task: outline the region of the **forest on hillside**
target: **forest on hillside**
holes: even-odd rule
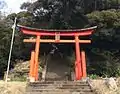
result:
[[[82,50],[83,48],[86,52],[87,56],[87,60],[88,74],[91,75],[96,75],[105,77],[108,76],[108,77],[115,76],[120,76],[120,8],[120,0],[38,0],[32,3],[26,2],[22,4],[20,8],[22,9],[22,11],[18,13],[12,13],[6,16],[1,12],[0,13],[0,76],[2,77],[7,68],[7,63],[9,51],[12,32],[12,27],[14,20],[15,16],[17,19],[18,24],[19,24],[31,27],[49,29],[74,29],[85,28],[93,26],[98,26],[98,28],[97,28],[92,36],[86,37],[92,40],[92,44],[86,44],[82,45]],[[26,61],[29,60],[30,56],[30,51],[33,49],[34,45],[28,43],[28,44],[23,43],[23,39],[26,37],[30,37],[24,35],[17,29],[15,33],[15,39],[12,54],[11,63],[10,68],[13,68],[18,60],[22,60]],[[55,46],[57,46],[61,53],[72,58],[74,57],[74,45],[72,44],[67,44],[69,45],[64,44],[60,45],[58,44]],[[52,47],[51,44],[42,44],[41,47],[41,51],[40,55],[44,55],[42,54],[44,53],[48,54],[51,49],[47,49]]]

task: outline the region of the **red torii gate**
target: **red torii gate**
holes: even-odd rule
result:
[[[38,79],[38,59],[39,53],[40,43],[75,43],[76,50],[76,54],[75,69],[75,74],[76,80],[80,80],[81,78],[85,78],[86,76],[86,66],[85,53],[84,51],[80,51],[80,47],[79,43],[91,43],[91,40],[80,40],[79,37],[83,36],[87,36],[92,34],[95,28],[97,28],[97,26],[92,27],[83,29],[69,30],[54,30],[40,29],[32,28],[19,25],[18,26],[23,33],[28,35],[32,35],[36,36],[36,39],[24,39],[24,42],[27,42],[36,43],[35,50],[31,52],[30,67],[29,77],[35,80],[36,82]],[[60,39],[60,36],[75,37],[75,39],[73,40],[66,40]],[[44,39],[40,38],[43,36],[53,36],[56,38],[52,39]]]

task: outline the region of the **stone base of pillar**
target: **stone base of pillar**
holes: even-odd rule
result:
[[[35,82],[35,78],[33,77],[29,77],[29,81],[31,82]]]

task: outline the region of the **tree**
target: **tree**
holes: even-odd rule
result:
[[[119,33],[118,29],[120,28],[120,15],[119,17],[120,11],[118,10],[112,9],[110,10],[96,11],[89,14],[87,14],[88,18],[89,18],[90,22],[92,25],[96,25],[98,26],[98,30],[97,31],[94,35],[94,39],[101,40],[102,43],[104,40],[104,43],[106,39],[107,42],[112,42],[113,40],[115,44],[116,41],[116,38],[119,38],[115,36],[117,36],[118,32]]]
[[[63,29],[68,28],[82,28],[87,25],[88,25],[88,21],[86,17],[83,15],[81,6],[79,5],[81,4],[79,0],[41,0],[43,1],[39,0],[33,3],[34,4],[26,3],[27,4],[24,3],[21,8],[23,9],[27,9],[28,11],[29,12],[33,14],[35,19],[36,24],[34,25],[37,27],[41,25],[41,27],[46,28],[53,28],[60,29],[65,28]]]
[[[9,50],[7,49],[9,49],[11,34],[11,28],[7,25],[7,21],[3,19],[1,20],[0,21],[0,67],[1,71],[0,72],[0,77],[2,75],[3,77],[4,71],[5,71],[7,66],[7,62]]]
[[[22,4],[21,9],[26,9],[28,12],[33,14],[34,22],[34,27],[45,28],[54,28],[58,29],[63,28],[82,28],[90,25],[89,24],[87,17],[83,14],[89,13],[93,11],[100,10],[105,10],[113,8],[119,8],[119,4],[118,0],[41,0],[37,0],[36,2],[32,3],[27,2]]]
[[[102,63],[97,63],[95,66],[96,70],[95,73],[99,75],[104,75],[103,73],[106,73],[109,75],[113,75],[115,74],[110,74],[107,72],[112,71],[114,71],[109,69],[112,68],[112,65],[117,66],[117,65],[119,61],[115,61],[120,58],[120,57],[116,55],[117,59],[113,57],[117,54],[112,54],[113,52],[109,49],[116,49],[114,50],[119,52],[120,44],[120,35],[119,31],[120,27],[120,10],[110,8],[118,8],[119,4],[118,0],[37,0],[36,2],[32,3],[27,2],[22,4],[21,9],[26,10],[18,13],[13,13],[7,16],[7,17],[3,16],[1,11],[0,18],[0,67],[1,71],[0,74],[3,74],[6,68],[10,44],[11,34],[11,26],[12,28],[14,18],[17,17],[18,19],[18,24],[19,24],[27,26],[39,28],[58,29],[67,29],[71,28],[74,29],[82,28],[90,26],[97,25],[98,27],[97,31],[95,32],[91,38],[93,40],[92,45],[89,46],[89,47],[85,45],[84,48],[88,50],[88,53],[94,53],[99,55],[99,58],[104,58],[105,61],[101,64]],[[12,55],[12,60],[11,67],[13,67],[15,63],[13,62],[17,59],[19,59],[28,60],[28,56],[30,56],[30,52],[33,48],[35,46],[28,44],[24,44],[22,40],[27,36],[20,35],[22,34],[16,30],[15,36],[15,40]],[[57,46],[61,51],[65,55],[67,56],[73,53],[73,46],[71,45],[57,45]],[[52,45],[41,45],[41,47],[42,51],[48,53],[51,49]],[[96,51],[92,52],[95,48],[98,50],[102,51],[101,53]],[[99,60],[94,58],[96,63],[97,62],[101,62]],[[103,72],[102,74],[100,70],[98,69],[101,68],[104,70]],[[108,54],[106,54],[106,50],[107,51],[109,50]],[[95,56],[93,55],[87,55],[91,58],[90,56]],[[116,62],[116,64],[113,63]],[[91,67],[94,68],[94,66]],[[29,37],[28,35],[27,38]],[[108,62],[110,63],[105,63]]]
[[[92,53],[91,57],[89,54],[90,59],[91,59],[93,55],[94,59],[94,60],[90,61],[92,62],[89,67],[93,69],[88,72],[90,73],[94,73],[101,76],[110,76],[108,77],[115,76],[120,76],[120,68],[119,70],[120,64],[119,65],[120,56],[119,58],[120,49],[119,51],[120,45],[120,38],[119,34],[120,26],[120,17],[119,15],[120,11],[115,9],[109,9],[111,10],[95,11],[89,14],[87,14],[87,16],[89,19],[91,24],[93,25],[97,25],[98,27],[97,31],[93,34],[92,39],[93,40],[92,44],[90,48],[90,53]],[[97,58],[94,56],[98,56]]]
[[[23,7],[23,9],[27,9],[28,12],[32,13],[35,19],[36,24],[34,24],[35,27],[40,28],[52,28],[59,29],[78,28],[83,28],[87,26],[90,26],[97,25],[98,27],[97,31],[93,34],[92,39],[93,41],[91,46],[84,48],[89,49],[90,54],[91,53],[94,53],[91,51],[95,48],[103,50],[102,53],[103,55],[101,56],[101,53],[97,52],[96,52],[99,56],[99,58],[102,58],[104,61],[101,62],[94,58],[96,62],[99,62],[94,66],[96,67],[96,71],[93,71],[97,74],[101,76],[102,75],[107,74],[110,76],[115,76],[115,72],[112,74],[108,73],[111,71],[112,65],[115,67],[118,62],[116,63],[113,55],[110,49],[114,49],[119,50],[118,48],[119,48],[118,44],[120,44],[119,38],[120,38],[118,34],[119,32],[120,23],[119,20],[120,19],[119,14],[119,10],[117,10],[119,4],[118,0],[41,0],[43,1],[39,0],[31,4],[25,4],[21,7]],[[108,55],[105,54],[106,50],[110,50]],[[83,14],[87,14],[88,19],[84,16],[83,15]],[[104,70],[105,71],[101,71],[99,70],[100,68]],[[119,69],[115,71],[117,71],[118,75],[119,73]],[[64,46],[62,50],[66,48]],[[111,8],[115,8],[116,9],[111,9]],[[41,25],[41,27],[38,26]],[[114,64],[115,61],[116,64]],[[92,69],[94,67],[93,65]],[[118,59],[119,57],[116,58]],[[89,22],[88,20],[89,18]]]

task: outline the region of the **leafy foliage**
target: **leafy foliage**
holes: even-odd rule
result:
[[[88,18],[90,19],[91,23],[99,26],[99,28],[119,28],[120,26],[119,22],[120,24],[120,17],[119,13],[120,15],[120,10],[110,9],[112,10],[108,10],[104,11],[106,10],[100,11],[96,11],[89,14],[87,14]]]
[[[96,52],[94,48],[93,52],[95,55],[94,59],[93,57],[91,58],[90,58],[89,62],[93,62],[91,63],[90,64],[88,68],[92,70],[89,70],[89,73],[92,74],[96,74],[100,76],[107,77],[116,77],[120,76],[120,65],[119,61],[120,63],[119,50],[118,51],[114,50],[113,51],[111,50],[107,51],[109,50],[103,50],[105,49],[102,50],[98,48],[97,47]],[[93,58],[93,60],[91,59]],[[97,58],[99,59],[96,59]]]
[[[8,48],[9,50],[10,40],[9,38],[11,37],[11,36],[10,32],[11,33],[10,31],[12,30],[7,26],[7,24],[4,20],[0,20],[0,68],[2,73],[1,74],[4,72],[7,64],[8,52],[9,52]],[[4,26],[4,24],[5,24],[5,25]]]
[[[54,28],[58,29],[65,28],[63,29],[72,28],[83,28],[86,24],[87,26],[88,22],[87,18],[83,15],[81,13],[82,10],[80,5],[80,1],[78,0],[41,0],[43,1],[39,0],[37,1],[32,4],[24,3],[21,8],[23,9],[27,9],[28,11],[29,12],[33,14],[35,19],[36,24],[34,25],[38,27],[38,23],[40,27],[41,28]]]

